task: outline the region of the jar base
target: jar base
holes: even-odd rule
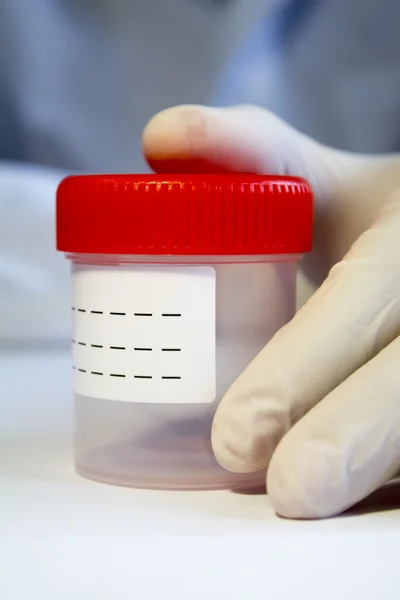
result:
[[[104,448],[79,457],[75,462],[75,469],[77,474],[87,479],[106,484],[142,489],[181,491],[223,490],[247,491],[265,486],[265,471],[249,474],[238,474],[227,471],[215,463],[204,468],[191,471],[182,470],[181,465],[176,465],[176,469],[172,469],[170,464],[164,468],[160,465],[149,468],[136,466],[130,468],[121,460],[116,468],[115,456],[115,451],[119,449],[114,447],[114,453],[110,454],[110,448]],[[123,452],[123,447],[118,448]]]

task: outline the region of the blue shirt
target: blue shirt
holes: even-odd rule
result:
[[[222,105],[237,102],[256,102],[272,110],[301,130],[328,144],[351,150],[380,152],[400,150],[399,116],[400,108],[400,4],[395,0],[266,0],[265,11],[256,18],[245,40],[225,64],[225,59],[232,45],[224,24],[230,3],[225,0],[218,11],[211,8],[215,0],[202,0],[187,0],[187,5],[176,0],[147,0],[143,2],[119,0],[2,0],[0,7],[0,158],[52,165],[68,169],[90,171],[141,171],[146,169],[141,153],[140,139],[143,126],[155,112],[173,104],[211,102]]]
[[[400,151],[400,37],[398,33],[400,22],[400,3],[396,0],[286,0],[279,3],[269,16],[256,24],[238,51],[228,64],[213,97],[213,103],[218,105],[253,101],[270,109],[297,128],[324,143],[347,150],[378,153]]]

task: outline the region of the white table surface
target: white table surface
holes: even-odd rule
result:
[[[247,495],[224,492],[190,493],[137,491],[89,482],[75,475],[72,466],[71,433],[70,368],[67,354],[60,350],[0,353],[0,600],[53,600],[198,599],[249,600],[263,598],[274,600],[305,599],[309,600],[399,598],[398,571],[400,550],[400,510],[390,507],[397,497],[400,507],[400,490],[395,486],[385,493],[386,502],[370,503],[352,515],[319,522],[292,522],[277,518],[264,495]]]

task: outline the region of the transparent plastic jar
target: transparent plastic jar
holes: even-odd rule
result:
[[[57,201],[57,245],[72,261],[72,334],[75,411],[75,462],[77,472],[90,479],[127,486],[166,489],[242,489],[258,485],[265,475],[258,473],[247,475],[230,473],[217,464],[211,448],[211,425],[218,403],[234,381],[271,338],[294,315],[297,262],[310,248],[312,233],[312,193],[307,183],[300,179],[264,176],[232,175],[179,175],[173,176],[108,175],[68,177],[59,186]]]

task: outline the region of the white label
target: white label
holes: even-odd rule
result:
[[[212,403],[216,394],[215,340],[215,271],[212,267],[196,266],[80,267],[74,271],[72,283],[73,345],[74,389],[77,394],[98,398],[129,402],[158,403]]]

